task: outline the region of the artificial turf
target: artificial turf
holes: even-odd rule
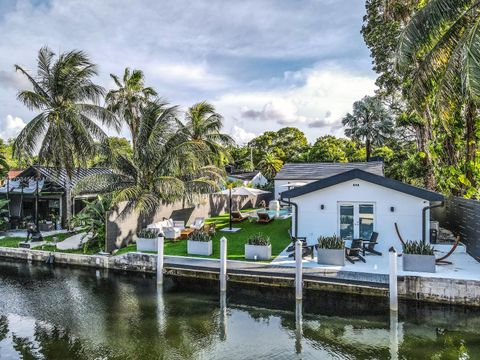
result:
[[[220,237],[227,237],[227,253],[228,259],[235,260],[244,260],[244,246],[249,236],[256,233],[262,233],[270,237],[272,248],[272,258],[276,257],[279,253],[285,249],[290,242],[288,231],[291,225],[291,219],[276,219],[268,224],[261,224],[251,223],[247,220],[240,223],[235,223],[233,227],[241,228],[240,232],[232,233],[218,231],[229,224],[229,215],[225,214],[216,217],[212,217],[206,220],[206,224],[215,222],[217,227],[217,231],[212,240],[213,253],[209,258],[220,258]],[[196,256],[187,254],[187,240],[178,240],[174,241],[166,241],[164,248],[164,255],[189,256]],[[136,251],[136,245],[132,244],[119,250],[116,255],[123,254],[129,252]]]

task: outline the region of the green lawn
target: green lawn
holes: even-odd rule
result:
[[[0,240],[0,247],[18,247],[19,243],[24,241],[27,239],[24,237],[5,237],[1,239]],[[44,237],[44,241],[50,242],[53,241],[53,237],[57,237],[58,241],[62,241],[68,237],[72,236],[72,234],[70,233],[59,233],[61,234],[52,235]]]
[[[291,223],[291,219],[276,219],[269,224],[259,224],[251,223],[247,220],[241,223],[237,223],[233,226],[242,228],[242,230],[236,233],[225,233],[218,231],[218,229],[228,226],[229,215],[227,214],[207,219],[206,223],[216,222],[217,226],[217,233],[213,238],[213,253],[210,258],[220,258],[220,238],[224,235],[227,239],[227,249],[228,259],[237,260],[244,260],[244,246],[249,235],[260,232],[269,236],[272,244],[272,257],[277,256],[281,251],[285,249],[290,242],[288,233]],[[164,249],[165,255],[192,256],[187,254],[187,240],[178,240],[176,241],[166,241]],[[129,252],[136,251],[136,245],[133,244],[119,250],[116,254],[119,255]]]

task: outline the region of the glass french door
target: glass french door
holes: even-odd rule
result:
[[[345,240],[360,239],[369,240],[375,227],[375,208],[373,203],[365,203],[339,203],[338,207],[339,225],[339,233],[341,238]]]

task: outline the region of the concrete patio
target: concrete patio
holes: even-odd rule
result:
[[[480,263],[467,253],[464,245],[460,244],[452,255],[448,259],[453,265],[436,265],[436,273],[430,273],[403,271],[402,262],[402,257],[398,257],[397,267],[399,276],[413,276],[433,278],[469,280],[473,280],[480,281]],[[351,263],[346,261],[344,266],[321,265],[317,263],[317,256],[312,259],[310,257],[303,259],[303,265],[305,269],[314,269],[333,277],[337,274],[342,273],[354,273],[358,275],[362,274],[366,277],[370,276],[375,277],[383,277],[389,273],[389,255],[384,253],[382,256],[370,255],[365,256],[366,263],[360,262]],[[289,267],[295,267],[295,260],[284,251],[270,263],[271,265]],[[436,245],[436,257],[439,258],[446,254],[450,249],[452,245]]]

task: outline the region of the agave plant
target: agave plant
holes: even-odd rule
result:
[[[113,156],[112,163],[113,172],[109,174],[98,174],[85,178],[76,185],[75,192],[79,194],[90,193],[113,193],[113,204],[126,203],[122,213],[127,213],[133,210],[143,215],[153,212],[164,202],[170,202],[182,199],[190,201],[197,195],[217,190],[222,178],[223,171],[212,165],[205,165],[205,161],[197,152],[198,148],[193,144],[184,144],[178,130],[175,119],[176,113],[176,106],[170,107],[167,103],[157,100],[142,108],[137,137],[131,159],[119,154]]]
[[[404,245],[403,246],[403,254],[424,255],[434,255],[434,249],[432,245],[418,241],[406,241]]]
[[[255,233],[257,234],[253,234],[248,237],[247,242],[248,245],[263,246],[267,246],[271,244],[270,238],[266,235],[262,233]]]
[[[195,232],[191,235],[190,240],[194,241],[207,242],[211,241],[211,236],[207,233],[203,231],[197,231],[199,232]]]
[[[321,249],[344,249],[345,245],[343,240],[339,237],[335,235],[331,236],[320,236],[318,239],[318,248]]]
[[[137,236],[138,238],[149,239],[155,239],[159,236],[159,232],[158,229],[143,229],[137,232]]]

